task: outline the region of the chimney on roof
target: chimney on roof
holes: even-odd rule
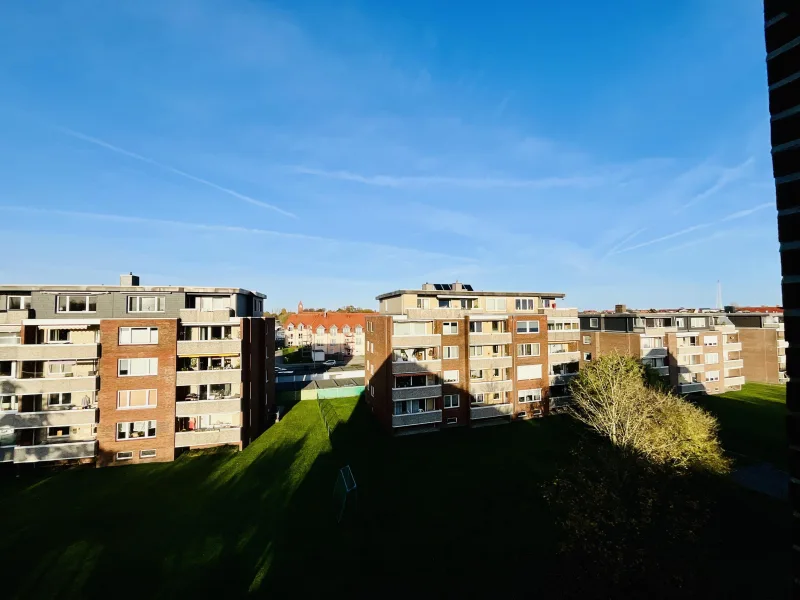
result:
[[[428,291],[429,290],[434,290],[435,288],[433,284],[425,282],[422,286],[422,290]]]
[[[463,291],[463,284],[457,281],[456,282],[452,284],[452,287],[453,291]]]
[[[323,318],[327,319],[327,310],[324,310],[323,314]]]
[[[617,304],[616,303],[614,312],[617,313],[626,313],[627,311],[627,306],[624,304]]]
[[[139,276],[135,275],[131,272],[127,274],[120,275],[120,286],[125,287],[132,287],[140,285],[140,280]]]

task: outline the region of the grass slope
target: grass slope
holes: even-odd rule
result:
[[[775,385],[756,383],[746,383],[741,391],[700,397],[697,402],[716,416],[720,425],[720,437],[725,450],[743,456],[746,461],[765,461],[783,469],[787,469],[787,450],[788,446],[785,421],[786,413],[786,387],[782,385]]]
[[[558,555],[560,533],[541,490],[560,465],[567,466],[580,430],[566,417],[392,439],[377,430],[364,404],[348,399],[330,401],[340,420],[329,442],[316,402],[300,402],[243,453],[218,452],[182,457],[173,463],[109,469],[27,473],[19,479],[0,479],[5,516],[0,537],[4,598],[188,597],[213,598],[365,595],[545,594],[558,596],[564,580],[581,567]],[[701,553],[710,597],[777,597],[783,592],[787,542],[782,539],[785,506],[724,484],[714,522],[687,553]],[[359,486],[356,516],[338,526],[333,519],[332,490],[337,468],[350,463]]]

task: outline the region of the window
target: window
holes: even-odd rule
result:
[[[486,310],[491,311],[506,311],[506,298],[500,297],[487,297],[486,300]]]
[[[540,356],[540,343],[529,343],[527,344],[519,344],[517,351],[517,356]]]
[[[84,312],[96,312],[96,297],[84,295],[80,296],[60,295],[57,298],[57,312],[61,313]]]
[[[0,411],[14,411],[18,410],[18,403],[17,396],[13,395],[6,395],[4,396],[0,396]]]
[[[374,332],[374,325],[372,321],[368,321],[370,322],[367,322],[367,328],[368,332]],[[360,326],[356,326],[356,333],[360,333]]]
[[[570,352],[569,345],[566,343],[554,343],[548,345],[548,350],[549,354],[560,354]]]
[[[653,358],[642,358],[642,364],[650,367],[657,368],[667,366],[665,362],[666,359],[663,357],[657,357]]]
[[[49,427],[47,430],[47,437],[68,437],[70,434],[70,426],[62,426],[60,427]]]
[[[452,425],[457,424],[458,420],[458,418],[456,417],[448,417],[446,421],[447,426],[448,425]]]
[[[443,359],[455,359],[459,357],[459,346],[443,346]]]
[[[479,380],[483,379],[484,375],[484,374],[483,370],[479,369],[471,369],[470,372],[470,379],[473,380]]]
[[[583,344],[586,345],[590,345],[591,343],[591,336],[583,336]]]
[[[334,325],[332,325],[329,331],[331,336],[334,337],[338,334],[338,328]]]
[[[599,328],[599,318],[590,318],[590,325],[589,323],[590,328]]]
[[[0,332],[0,345],[16,345],[21,343],[19,332],[15,332]]]
[[[253,312],[256,313],[262,313],[263,311],[263,299],[259,298],[254,298],[253,301]]]
[[[318,326],[316,331],[317,335],[321,336],[324,335],[325,331],[325,330],[324,326],[320,325],[321,326]]]
[[[519,380],[542,379],[542,365],[523,365],[517,367],[517,379]]]
[[[693,328],[702,328],[706,327],[706,323],[707,321],[705,317],[692,317],[690,320],[690,326]]]
[[[26,309],[30,307],[31,296],[7,296],[7,310],[19,310]]]
[[[718,346],[718,338],[715,336],[704,336],[703,338],[703,342],[705,346]]]
[[[458,322],[443,322],[443,335],[454,335],[458,333]]]
[[[521,311],[536,310],[536,302],[535,298],[517,298],[515,301],[515,308],[517,311]]]
[[[416,305],[418,309],[429,309],[430,307],[430,298],[417,298],[417,300]]]
[[[641,349],[659,349],[664,347],[664,339],[660,337],[642,337],[641,340]]]
[[[48,363],[47,363],[49,375],[58,375],[71,374],[75,363],[68,361],[53,361]]]
[[[116,460],[120,461],[125,460],[131,460],[133,456],[133,452],[131,451],[126,451],[122,452],[117,452],[116,455]]]
[[[128,312],[164,312],[165,308],[165,296],[130,296],[128,299]]]
[[[523,403],[540,402],[542,399],[542,391],[539,387],[538,389],[522,390],[518,392],[518,402]]]
[[[685,326],[685,320],[683,317],[679,317],[675,319],[676,326],[680,328],[686,327]]]
[[[0,377],[14,377],[16,371],[15,367],[16,363],[13,361],[0,361]]]
[[[140,458],[155,458],[157,453],[155,449],[150,449],[148,450],[140,450]]]
[[[414,387],[420,387],[436,385],[437,381],[436,375],[430,374],[421,374],[417,375],[413,375],[395,376],[394,381],[394,389],[400,389]]]
[[[459,370],[444,370],[443,373],[443,382],[450,384],[459,382]]]
[[[157,375],[158,369],[158,358],[132,358],[130,359],[119,359],[118,364],[118,376],[136,376]]]
[[[719,381],[720,376],[720,372],[718,371],[709,371],[705,373],[705,381],[708,382],[712,382]]]
[[[231,300],[230,296],[212,296],[206,297],[200,296],[194,298],[194,307],[203,312],[208,312],[218,310],[230,309]]]
[[[583,357],[584,361],[588,361],[587,362],[592,360],[592,356],[591,352],[584,352]]]
[[[399,415],[426,412],[435,410],[435,398],[428,398],[426,399],[419,399],[394,402],[394,406],[393,415]]]
[[[539,321],[517,321],[517,333],[539,333]]]
[[[705,355],[705,364],[718,364],[719,362],[719,354],[717,353],[708,353],[706,354]]]
[[[48,333],[48,343],[69,343],[69,330],[63,329],[50,329]]]
[[[117,423],[117,440],[148,438],[152,438],[156,436],[156,426],[157,422],[153,419],[148,421],[127,422]]]
[[[343,334],[349,334],[351,333],[351,329],[349,325],[345,325],[342,330]]]
[[[459,408],[459,402],[460,396],[457,394],[452,394],[448,395],[444,395],[444,409],[451,408]]]
[[[48,407],[53,407],[67,405],[73,404],[72,403],[71,393],[48,393],[47,396],[47,403]]]
[[[150,344],[158,344],[158,328],[154,327],[119,327],[119,345]]]
[[[147,408],[157,406],[157,389],[146,389],[144,390],[122,390],[118,392],[118,399],[117,408],[124,409]]]
[[[425,322],[396,322],[394,325],[394,335],[424,335],[428,334],[428,324]]]

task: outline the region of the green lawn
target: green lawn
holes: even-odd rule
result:
[[[398,594],[451,595],[501,594],[558,596],[564,580],[581,565],[567,563],[558,553],[560,535],[541,490],[560,465],[569,465],[570,451],[581,432],[570,419],[563,416],[528,422],[391,439],[377,429],[364,404],[347,399],[331,401],[341,420],[329,442],[315,401],[297,402],[282,420],[242,453],[219,452],[183,457],[173,463],[103,469],[25,472],[19,479],[0,477],[4,516],[0,540],[4,598],[93,598],[113,596],[155,598],[320,597]],[[721,482],[721,498],[713,522],[686,553],[700,553],[708,590],[704,597],[778,597],[784,590],[787,554],[782,528],[788,520],[788,507]],[[359,487],[356,516],[339,526],[333,520],[332,491],[337,468],[350,463]]]
[[[782,385],[775,385],[756,383],[746,383],[741,391],[708,396],[698,397],[698,403],[716,416],[720,424],[720,435],[724,448],[738,458],[742,458],[746,461],[765,461],[783,469],[787,468],[786,409],[786,387]]]

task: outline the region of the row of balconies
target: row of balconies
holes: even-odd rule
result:
[[[430,411],[392,416],[392,427],[396,428],[401,427],[442,423],[442,410],[434,410]],[[474,420],[510,416],[513,412],[513,403],[482,406],[476,406],[470,407],[470,418]]]
[[[99,358],[100,344],[22,344],[0,345],[0,360],[31,361],[46,360],[95,359]],[[177,341],[177,356],[200,354],[237,354],[241,352],[241,340],[237,339],[224,340]]]

